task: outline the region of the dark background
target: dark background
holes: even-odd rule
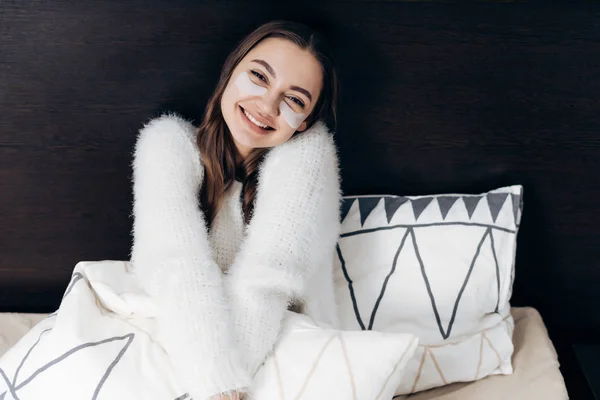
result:
[[[518,245],[517,272],[512,305],[534,307],[541,312],[560,355],[573,399],[576,376],[569,344],[574,341],[600,339],[600,225],[600,104],[600,5],[585,3],[557,5],[534,3],[502,4],[421,4],[385,1],[267,2],[156,0],[140,1],[98,0],[4,1],[0,7],[0,311],[51,312],[57,307],[74,265],[81,260],[128,259],[131,240],[131,173],[132,147],[141,124],[165,110],[176,111],[198,123],[226,56],[246,33],[270,19],[295,19],[321,28],[336,49],[343,90],[337,134],[345,195],[380,193],[412,195],[452,192],[478,193],[509,184],[523,184],[525,205]]]

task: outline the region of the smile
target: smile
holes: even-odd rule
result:
[[[273,130],[275,129],[267,125],[261,123],[257,120],[247,111],[240,106],[240,108],[243,113],[250,122],[256,126],[264,130]]]

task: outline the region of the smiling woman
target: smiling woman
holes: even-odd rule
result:
[[[334,67],[332,56],[322,39],[305,25],[288,22],[275,21],[261,26],[245,38],[229,56],[224,65],[215,91],[208,103],[204,120],[198,131],[198,146],[203,157],[207,180],[202,189],[202,206],[209,224],[220,208],[220,202],[229,186],[236,179],[243,182],[243,210],[245,222],[249,222],[256,193],[258,167],[267,150],[288,141],[291,137],[305,131],[319,118],[329,125],[335,126],[338,90],[337,73]]]
[[[134,163],[134,241],[130,260],[141,285],[157,304],[159,325],[164,332],[165,346],[185,388],[194,399],[238,399],[252,392],[252,378],[273,348],[281,329],[286,310],[292,309],[331,325],[337,325],[332,262],[340,229],[339,208],[341,199],[337,150],[326,125],[336,121],[337,80],[331,57],[317,35],[304,25],[287,22],[273,22],[261,26],[242,41],[226,60],[218,83],[198,129],[177,115],[166,115],[151,121],[141,130],[136,146]]]

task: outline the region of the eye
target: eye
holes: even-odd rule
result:
[[[302,108],[305,108],[305,105],[303,101],[293,96],[288,96],[288,98],[297,104]]]
[[[259,72],[254,70],[251,70],[251,73],[257,77],[259,79],[266,83],[267,81],[266,77]]]

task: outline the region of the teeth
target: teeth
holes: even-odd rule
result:
[[[264,129],[268,128],[268,126],[260,123],[254,118],[245,110],[244,109],[244,113],[248,118],[250,120],[256,125]]]

